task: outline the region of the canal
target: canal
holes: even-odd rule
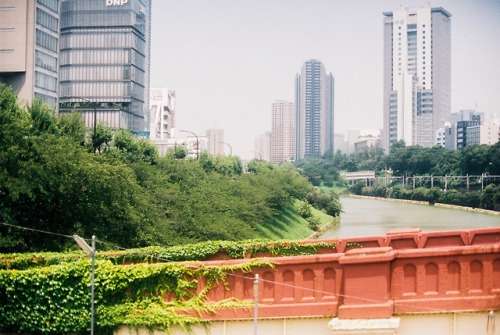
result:
[[[500,216],[491,215],[437,207],[363,198],[341,197],[343,209],[339,225],[325,232],[321,237],[325,239],[337,237],[341,238],[367,236],[384,235],[387,231],[414,228],[420,228],[424,231],[450,230],[495,227],[500,227]]]

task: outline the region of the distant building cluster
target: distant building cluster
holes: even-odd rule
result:
[[[11,86],[23,102],[28,103],[35,98],[57,110],[60,115],[75,112],[80,113],[86,127],[90,128],[103,121],[113,129],[125,128],[140,136],[150,138],[162,154],[175,146],[182,145],[191,157],[197,157],[203,150],[215,156],[232,154],[232,146],[224,141],[224,129],[208,129],[203,137],[186,130],[176,130],[176,91],[160,87],[150,89],[151,37],[151,0],[90,1],[72,0],[0,0],[0,82]],[[384,81],[383,86],[383,129],[348,129],[347,134],[335,134],[334,129],[334,78],[319,60],[309,59],[303,65],[295,80],[295,101],[276,100],[272,105],[272,130],[255,138],[254,158],[278,163],[320,156],[329,151],[351,154],[381,146],[387,153],[392,143],[402,140],[408,145],[420,145],[426,147],[438,145],[451,149],[461,149],[470,144],[493,144],[499,141],[499,120],[485,120],[484,115],[468,109],[451,114],[451,15],[446,9],[426,7],[412,9],[404,8],[383,14]]]
[[[496,119],[485,120],[485,116],[484,113],[477,113],[473,110],[462,110],[456,113],[451,113],[451,122],[446,122],[443,128],[438,129],[437,133],[438,145],[442,146],[448,149],[456,149],[460,150],[469,145],[478,144],[483,144],[492,145],[499,141],[500,137],[500,120]]]
[[[269,155],[261,155],[262,159],[278,163],[285,161],[293,161],[310,157],[319,157],[327,151],[334,149],[334,79],[332,74],[327,74],[324,66],[319,60],[311,59],[304,63],[300,73],[296,75],[295,86],[295,103],[277,99],[272,105],[272,132],[256,137],[256,151],[269,153]],[[260,137],[269,136],[269,146]],[[262,143],[266,144],[265,149]]]

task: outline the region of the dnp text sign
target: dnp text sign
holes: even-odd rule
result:
[[[127,1],[129,0],[106,0],[106,6],[121,6],[129,2]]]

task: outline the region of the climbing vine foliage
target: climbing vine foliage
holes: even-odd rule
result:
[[[182,311],[189,310],[200,312],[215,312],[214,306],[206,303],[206,293],[219,281],[225,281],[228,274],[238,271],[245,273],[257,268],[272,267],[271,262],[254,259],[238,265],[223,267],[208,267],[198,263],[170,263],[114,265],[110,260],[96,260],[95,293],[96,318],[95,323],[97,333],[109,333],[119,325],[144,326],[168,331],[172,325],[179,325],[188,331],[191,324],[204,322],[201,318],[192,316]],[[74,262],[22,270],[0,270],[0,331],[25,333],[56,334],[73,332],[84,333],[90,329],[90,304],[91,262],[87,259],[81,259]],[[229,300],[218,303],[217,307],[234,307],[246,305],[242,302]],[[202,279],[206,280],[206,285],[197,286]]]
[[[174,324],[189,330],[190,325],[206,322],[202,318],[203,313],[215,313],[218,307],[247,307],[248,302],[234,300],[220,301],[213,305],[207,303],[206,296],[209,290],[220,282],[227,284],[226,277],[233,273],[248,273],[260,268],[271,268],[274,264],[267,259],[253,258],[259,256],[285,256],[315,254],[333,249],[335,244],[322,242],[311,244],[305,244],[295,241],[270,241],[251,240],[244,242],[227,242],[215,241],[167,248],[153,247],[123,251],[103,251],[98,253],[96,259],[95,283],[96,331],[102,334],[111,333],[118,325],[144,326],[168,331]],[[40,334],[83,333],[90,329],[90,304],[91,260],[82,253],[32,253],[28,254],[0,254],[0,332],[36,333]],[[198,261],[210,259],[225,259],[229,258],[249,259],[238,264],[229,266],[208,266]]]

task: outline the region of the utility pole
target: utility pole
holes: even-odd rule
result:
[[[258,311],[258,307],[259,287],[259,275],[257,274],[256,273],[253,287],[254,303],[254,335],[257,335],[257,327]]]

